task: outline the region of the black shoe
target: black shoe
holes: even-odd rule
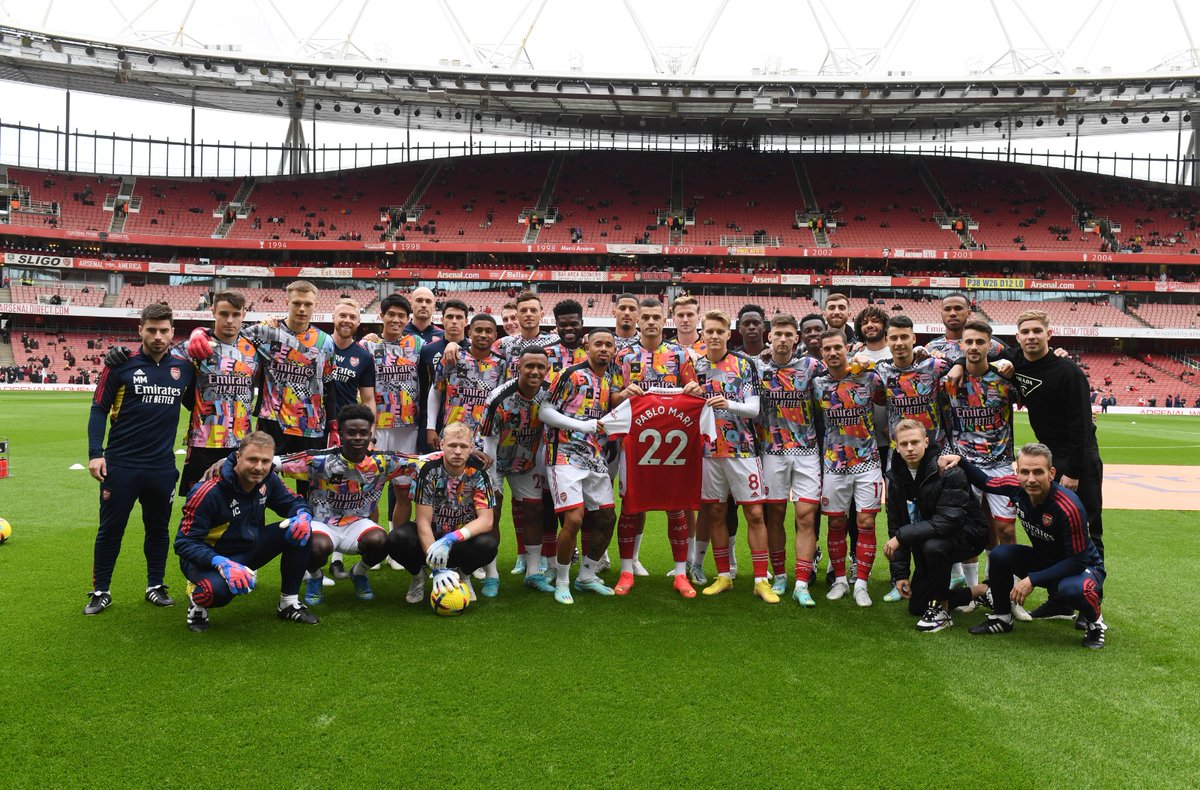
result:
[[[209,617],[207,609],[192,603],[189,607],[186,620],[188,629],[194,632],[204,632],[208,630],[209,626]]]
[[[1013,631],[1013,627],[1012,623],[1001,619],[996,616],[988,616],[983,622],[969,629],[969,633],[977,635],[982,635],[1004,633],[1008,633]]]
[[[159,607],[170,607],[175,605],[175,601],[170,597],[167,591],[168,588],[164,585],[159,585],[149,589],[145,594],[145,600]]]
[[[1053,598],[1052,597],[1029,613],[1036,620],[1065,619],[1072,619],[1075,615],[1075,611],[1072,607]]]
[[[1081,643],[1083,647],[1091,649],[1102,649],[1105,644],[1107,625],[1100,619],[1093,623],[1086,623],[1086,633]]]
[[[84,615],[96,615],[101,613],[111,605],[112,599],[109,592],[92,591],[89,595],[89,603],[85,606]]]
[[[319,624],[319,619],[314,615],[302,604],[295,604],[290,606],[277,608],[277,615],[279,619],[306,624]]]
[[[1088,630],[1090,624],[1084,615],[1081,612],[1075,620],[1075,629],[1082,631]]]
[[[979,595],[975,596],[974,600],[978,605],[983,606],[990,610],[994,610],[994,605],[990,587],[987,591]]]
[[[330,575],[335,579],[345,579],[349,577],[349,574],[344,567],[343,560],[335,560],[330,563]]]

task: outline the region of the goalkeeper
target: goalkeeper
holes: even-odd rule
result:
[[[432,575],[434,592],[439,592],[453,588],[461,582],[466,583],[471,598],[475,597],[469,581],[471,572],[494,561],[499,544],[492,527],[497,498],[484,465],[472,459],[474,437],[471,428],[464,423],[456,422],[445,426],[441,435],[442,457],[424,464],[414,482],[415,521],[398,526],[390,533],[388,541],[389,554],[419,579],[427,568]],[[421,597],[411,596],[406,599],[411,603],[419,602],[424,593],[421,585]]]
[[[280,619],[309,625],[319,621],[299,600],[299,587],[310,557],[311,511],[303,498],[291,492],[272,471],[275,443],[267,433],[253,432],[247,435],[234,455],[224,462],[219,477],[199,482],[189,493],[174,544],[183,573],[189,582],[188,629],[199,632],[207,630],[209,623],[208,609],[227,605],[236,596],[251,592],[256,584],[255,571],[279,555],[282,584],[277,614]],[[284,524],[265,524],[266,508],[286,517]]]

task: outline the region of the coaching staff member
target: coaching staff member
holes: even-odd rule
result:
[[[104,368],[95,392],[88,423],[89,471],[100,484],[99,528],[95,539],[92,590],[84,615],[99,615],[111,604],[110,583],[133,504],[140,501],[145,532],[144,550],[147,562],[146,600],[163,608],[174,605],[163,582],[169,542],[168,526],[177,476],[174,452],[181,403],[191,408],[195,375],[191,360],[169,352],[174,331],[172,310],[164,304],[150,304],[142,310],[139,329],[142,346],[120,366]],[[106,420],[108,424],[108,445],[104,445]]]

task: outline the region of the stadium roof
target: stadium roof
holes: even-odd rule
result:
[[[1134,74],[1075,75],[973,76],[948,81],[891,77],[769,75],[718,79],[666,74],[641,77],[448,67],[409,69],[369,63],[248,58],[236,52],[187,52],[165,47],[142,47],[0,26],[0,80],[163,103],[283,117],[441,131],[528,136],[559,130],[661,134],[830,136],[956,129],[981,139],[1047,137],[1077,128],[1080,135],[1191,128],[1190,113],[1200,101],[1200,69]]]

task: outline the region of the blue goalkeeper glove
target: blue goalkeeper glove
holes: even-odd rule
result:
[[[280,529],[286,529],[285,540],[294,545],[303,546],[307,544],[311,536],[311,515],[306,512],[302,512],[297,515],[280,523]]]
[[[434,593],[439,594],[446,592],[455,588],[461,583],[458,575],[455,571],[444,568],[439,568],[434,570],[432,588]]]
[[[235,595],[247,594],[254,589],[256,581],[254,571],[242,564],[218,555],[213,557],[212,565],[220,574]]]
[[[469,529],[464,528],[448,533],[433,543],[427,552],[426,563],[430,568],[444,568],[448,561],[450,551],[454,544],[470,537]]]

